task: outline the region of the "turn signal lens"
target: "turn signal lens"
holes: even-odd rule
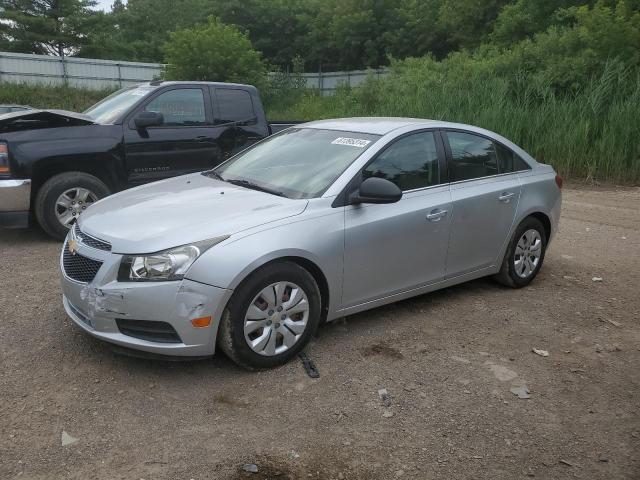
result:
[[[556,175],[555,177],[555,181],[559,189],[562,189],[563,185],[563,180],[561,176],[560,175]]]
[[[0,174],[8,174],[10,171],[9,167],[8,150],[7,145],[3,143],[0,143]]]
[[[206,316],[208,317],[202,317],[190,320],[193,326],[193,327],[200,328],[208,327],[211,323],[211,316]]]

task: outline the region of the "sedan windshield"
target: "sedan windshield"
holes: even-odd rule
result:
[[[138,85],[140,86],[131,87],[117,91],[102,100],[85,111],[84,113],[90,117],[98,124],[110,124],[115,121],[133,105],[146,96],[158,87],[150,85]]]
[[[345,169],[381,136],[376,135],[350,132],[304,128],[292,128],[274,136],[239,154],[207,174],[239,185],[271,192],[291,198],[312,198],[320,196],[343,173]]]

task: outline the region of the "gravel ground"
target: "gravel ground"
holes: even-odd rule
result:
[[[320,370],[320,379],[308,378],[299,360],[272,371],[249,373],[236,367],[220,353],[215,359],[195,362],[160,362],[120,356],[75,328],[62,309],[56,258],[61,247],[37,230],[0,232],[0,479],[218,479],[267,478],[376,479],[405,478],[436,479],[507,479],[528,478],[639,479],[640,471],[640,188],[566,188],[561,230],[550,249],[540,275],[528,289],[510,290],[483,279],[368,312],[323,327],[306,351]],[[519,399],[510,389],[527,386],[530,398]],[[378,390],[387,389],[390,406],[384,407]],[[257,464],[258,473],[243,472],[243,464]],[[533,348],[549,351],[548,358],[532,353]]]

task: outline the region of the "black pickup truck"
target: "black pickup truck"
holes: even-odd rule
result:
[[[112,193],[148,182],[210,168],[267,136],[288,127],[290,123],[268,124],[257,88],[248,85],[205,82],[178,82],[156,81],[123,89],[112,94],[81,114],[58,110],[27,110],[0,115],[0,227],[26,227],[33,214],[45,232],[56,238],[63,238],[82,211],[92,203]]]

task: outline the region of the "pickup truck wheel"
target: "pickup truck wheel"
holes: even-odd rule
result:
[[[57,239],[62,240],[84,210],[96,201],[109,195],[110,191],[104,183],[93,175],[80,172],[67,172],[54,176],[46,181],[38,191],[35,202],[35,214],[39,224],[47,234]]]

